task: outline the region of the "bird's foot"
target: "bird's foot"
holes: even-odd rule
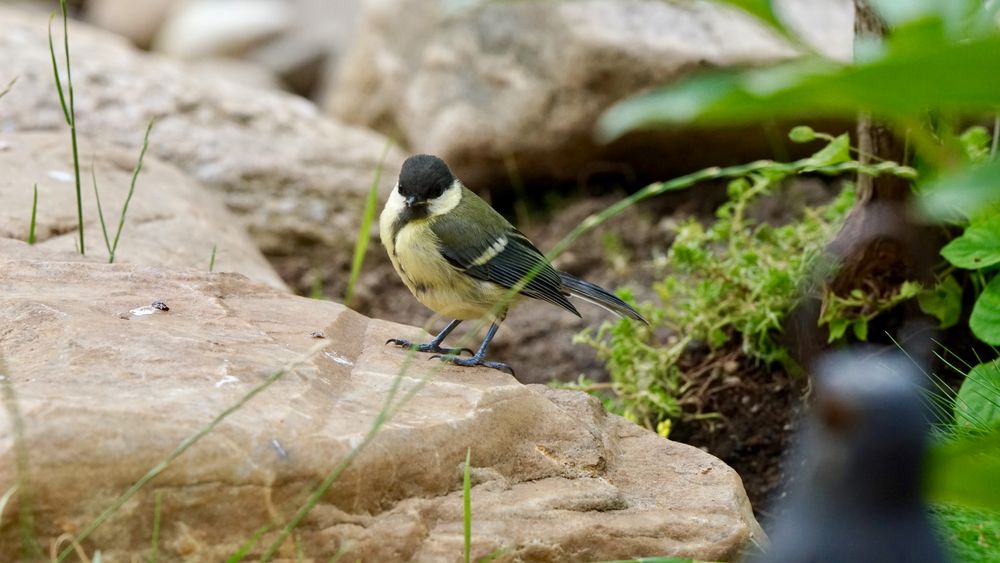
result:
[[[439,358],[441,361],[467,367],[482,366],[494,369],[508,373],[513,376],[515,375],[514,370],[506,364],[499,362],[485,360],[482,357],[460,358],[454,355],[434,355],[429,359]]]
[[[386,341],[386,344],[393,344],[402,348],[406,348],[420,352],[429,352],[442,355],[458,356],[464,351],[472,355],[473,351],[467,348],[442,348],[439,344],[434,342],[421,344],[416,344],[408,340],[392,338]]]

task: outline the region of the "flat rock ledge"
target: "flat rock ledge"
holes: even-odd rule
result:
[[[0,350],[24,425],[36,535],[44,550],[62,533],[78,533],[119,495],[182,442],[266,380],[268,376],[322,342],[328,344],[232,413],[136,494],[82,545],[89,554],[100,548],[105,561],[128,561],[149,556],[156,493],[161,494],[160,560],[223,561],[264,526],[267,530],[247,560],[256,560],[317,485],[364,437],[403,365],[410,367],[401,380],[400,393],[426,382],[344,472],[295,531],[306,560],[326,560],[343,548],[349,561],[460,561],[463,546],[462,469],[467,448],[472,449],[472,554],[475,559],[503,549],[499,561],[593,561],[655,555],[685,556],[703,560],[731,560],[752,542],[766,542],[735,471],[697,448],[669,441],[604,411],[597,401],[581,393],[524,385],[499,371],[442,366],[421,356],[408,364],[406,351],[384,346],[387,337],[423,337],[419,329],[363,317],[339,304],[292,296],[237,275],[85,261],[9,240],[0,240]],[[0,418],[0,492],[10,490],[17,478],[12,420],[6,410]],[[18,514],[24,504],[16,496],[5,508],[0,525],[0,553],[15,554],[20,548]],[[278,558],[295,559],[292,540],[284,544]],[[141,309],[154,301],[164,302],[170,311]]]

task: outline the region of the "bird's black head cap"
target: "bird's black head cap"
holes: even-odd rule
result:
[[[418,154],[410,157],[403,163],[400,174],[398,188],[401,195],[418,202],[430,200],[439,196],[454,182],[455,178],[446,163],[434,155]]]

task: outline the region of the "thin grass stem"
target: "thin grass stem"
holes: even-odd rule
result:
[[[27,241],[29,245],[34,245],[36,241],[36,223],[37,213],[38,193],[37,184],[35,184],[33,188],[33,201],[29,228],[28,239]]]
[[[378,188],[385,160],[392,145],[392,140],[388,140],[385,145],[376,167],[374,177],[370,187],[357,236],[348,284],[345,294],[344,304],[349,307],[351,303],[356,285],[360,275],[370,238],[370,233],[377,209]]]
[[[34,509],[33,494],[30,483],[29,451],[25,438],[24,420],[21,413],[12,381],[4,360],[0,356],[0,390],[9,423],[14,445],[16,475],[15,484],[12,490],[16,490],[19,502],[18,511],[18,522],[22,553],[26,560],[42,559],[43,552],[36,539],[34,529]],[[12,494],[9,490],[5,495]]]
[[[470,563],[471,559],[471,525],[472,521],[471,506],[471,446],[467,450],[463,475],[463,521],[464,543],[464,559],[465,563]]]
[[[151,119],[148,124],[144,134],[143,142],[137,162],[132,174],[128,192],[120,214],[117,230],[113,241],[110,248],[110,254],[109,263],[113,263],[114,261],[117,248],[124,225],[129,205],[133,196],[138,176],[142,169],[144,158],[149,146],[149,137],[155,121]]]
[[[162,499],[162,491],[156,491],[154,502],[154,515],[151,542],[151,548],[150,563],[157,563],[158,557],[158,549],[161,521]]]
[[[97,206],[98,213],[104,241],[105,241],[107,250],[110,256],[112,255],[112,251],[109,237],[105,221],[96,178],[96,165],[92,160],[92,183]]]
[[[210,258],[209,269],[210,273],[214,271],[215,264],[216,260],[217,249],[217,245],[213,245],[213,246]]]
[[[19,78],[16,75],[1,92],[0,90],[0,98],[2,98],[9,93]]]

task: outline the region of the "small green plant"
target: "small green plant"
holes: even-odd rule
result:
[[[214,271],[215,264],[216,260],[217,249],[217,245],[213,245],[210,258],[209,267],[208,269],[210,273]]]
[[[849,136],[805,135],[799,127],[791,135],[799,142],[823,137],[829,143],[811,157],[794,166],[772,163],[729,181],[728,200],[716,212],[716,221],[707,227],[692,218],[677,226],[675,239],[666,257],[671,270],[653,289],[664,305],[644,304],[641,308],[651,323],[650,329],[622,321],[604,323],[596,333],[584,331],[577,339],[594,347],[608,366],[617,398],[612,408],[632,420],[665,434],[670,431],[664,420],[684,418],[680,399],[688,389],[678,364],[694,342],[706,345],[713,354],[738,347],[745,356],[764,362],[789,362],[789,356],[778,340],[783,320],[802,296],[801,284],[817,266],[826,241],[833,235],[853,203],[855,193],[849,184],[826,206],[805,209],[800,218],[777,226],[753,219],[749,211],[758,198],[777,192],[783,181],[796,174],[845,163],[858,163],[850,158]],[[888,162],[883,171],[912,177],[913,171]],[[664,342],[656,335],[665,333],[670,334]]]

